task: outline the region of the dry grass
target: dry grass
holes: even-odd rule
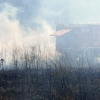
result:
[[[83,62],[79,63],[74,63],[74,62],[66,53],[60,60],[57,54],[53,55],[45,51],[41,51],[40,47],[33,46],[26,48],[27,47],[22,48],[18,46],[15,46],[12,50],[9,55],[9,57],[4,58],[4,55],[6,54],[2,54],[2,56],[5,62],[1,62],[0,79],[0,100],[95,100],[99,99],[98,100],[100,99],[99,93],[100,95],[100,70],[99,65],[91,65],[90,63],[86,66],[82,65],[84,64]],[[6,58],[9,58],[9,64],[6,64],[6,63],[8,59]]]

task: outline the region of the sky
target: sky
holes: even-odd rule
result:
[[[62,23],[66,25],[68,24],[79,23],[99,22],[100,22],[100,8],[99,3],[100,5],[100,0],[20,0],[22,1],[16,0],[0,0],[0,44],[5,44],[10,45],[15,41],[20,44],[23,43],[27,42],[28,43],[34,43],[37,41],[41,42],[42,41],[48,45],[50,46],[54,46],[55,44],[55,40],[54,38],[49,36],[51,34],[56,31],[56,25]]]

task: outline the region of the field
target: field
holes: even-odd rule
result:
[[[2,59],[1,58],[0,82],[0,100],[99,100],[100,98],[100,65],[98,64],[92,65],[89,61],[88,65],[84,65],[84,62],[80,64],[79,62],[75,64],[74,63],[72,59],[67,56],[67,54],[63,57],[59,58],[59,55],[55,54],[55,55],[48,54],[41,50],[39,46],[37,50],[35,46],[32,46],[30,50],[24,49],[24,50],[16,46],[12,50],[12,55],[9,55],[11,59],[8,61],[11,63],[7,64],[6,65],[7,60],[6,62],[7,57]]]

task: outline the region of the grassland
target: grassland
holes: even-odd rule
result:
[[[36,49],[37,48],[33,46],[30,50],[25,49],[22,49],[18,47],[13,48],[10,56],[9,64],[6,64],[6,58],[3,57],[1,60],[0,81],[0,100],[99,100],[100,98],[100,65],[98,64],[93,65],[89,63],[86,67],[84,64],[85,63],[78,63],[74,64],[74,63],[67,55],[67,54],[63,57],[59,59],[58,55],[46,54],[46,52],[41,52],[40,48]],[[2,60],[3,58],[4,60],[4,61]]]

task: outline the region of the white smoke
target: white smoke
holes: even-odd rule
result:
[[[52,37],[48,36],[54,32],[54,31],[51,27],[47,22],[48,21],[38,18],[35,19],[37,22],[41,27],[40,29],[40,27],[35,30],[32,30],[32,29],[28,27],[26,31],[26,29],[23,25],[22,26],[17,18],[17,14],[20,9],[18,9],[14,7],[9,4],[5,3],[4,5],[3,3],[3,9],[0,14],[0,44],[6,45],[4,44],[11,45],[14,43],[12,42],[16,42],[18,44],[29,43],[44,42],[48,44],[46,45],[50,44],[48,45],[53,46],[54,44],[54,39]]]
[[[55,40],[54,37],[48,36],[54,32],[54,31],[47,21],[40,18],[39,17],[35,18],[36,24],[37,22],[39,26],[38,28],[38,25],[36,29],[33,29],[29,27],[26,28],[23,24],[22,25],[17,17],[18,11],[22,9],[14,7],[13,6],[7,3],[4,3],[0,9],[1,10],[0,15],[0,59],[5,58],[6,60],[6,62],[8,65],[11,60],[13,47],[14,46],[18,45],[19,47],[23,47],[23,45],[26,45],[28,47],[32,45],[34,46],[35,45],[39,44],[39,45],[44,47],[44,44],[47,51],[53,50],[51,51],[54,52],[54,46],[55,48],[54,44]]]

